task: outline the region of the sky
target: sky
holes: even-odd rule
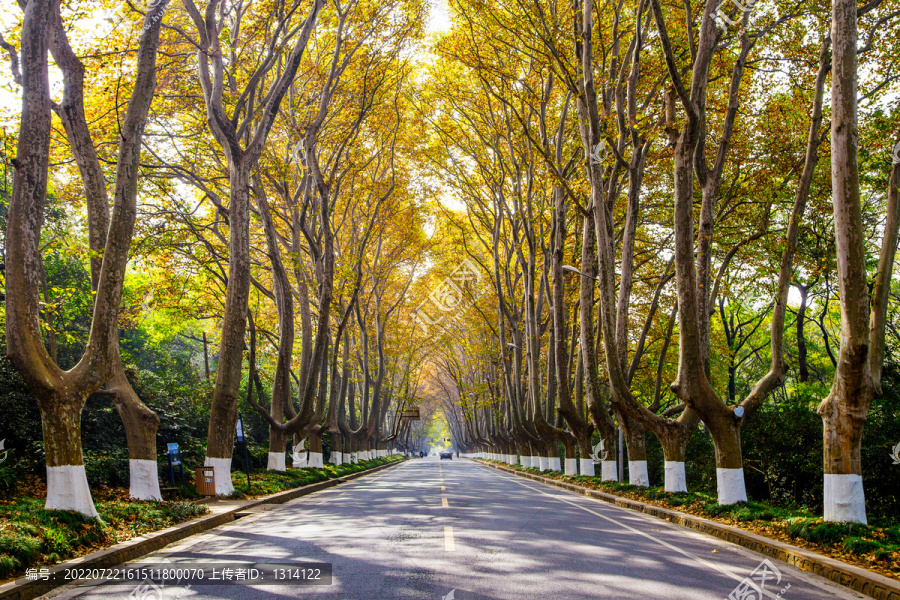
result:
[[[448,8],[445,0],[432,0],[430,10],[429,21],[426,28],[429,33],[436,33],[448,30],[451,24]]]

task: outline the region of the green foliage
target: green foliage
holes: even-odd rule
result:
[[[101,545],[107,545],[154,530],[162,529],[207,513],[210,509],[205,505],[186,502],[143,502],[128,500],[113,500],[96,504],[100,519],[91,519],[71,511],[45,510],[43,499],[19,497],[14,501],[0,506],[0,519],[6,527],[0,534],[0,577],[6,577],[23,571],[34,564],[52,564],[83,550]]]
[[[882,379],[883,396],[874,399],[865,427],[861,455],[866,502],[870,523],[889,525],[895,523],[900,523],[900,465],[894,465],[890,455],[893,446],[900,443],[900,366],[897,362],[885,363]]]
[[[883,545],[876,541],[858,537],[851,537],[844,539],[842,544],[844,549],[854,554],[860,555],[879,550],[884,549]]]
[[[86,549],[102,545],[110,545],[127,538],[167,527],[208,513],[207,505],[182,502],[144,502],[128,500],[114,500],[95,503],[100,519],[91,519],[74,512],[43,509],[43,499],[20,497],[14,501],[0,506],[0,519],[6,527],[0,533],[0,577],[8,577],[36,564],[52,564]]]
[[[788,530],[792,536],[811,542],[829,546],[837,544],[849,537],[857,537],[866,533],[869,527],[851,523],[839,523],[823,522],[821,518],[806,518],[804,519],[796,519],[791,521]]]
[[[711,436],[705,426],[701,425],[691,434],[686,449],[685,472],[688,489],[711,494],[716,494],[716,478],[715,451]]]
[[[814,410],[826,391],[820,386],[800,385],[784,400],[766,402],[740,430],[745,463],[745,479],[749,497],[769,500],[779,505],[790,506],[804,506],[821,511],[823,488],[823,444],[821,419]]]
[[[8,456],[6,461],[0,464],[0,498],[8,497],[14,494],[18,488],[18,483],[22,475],[23,470],[19,462]]]
[[[93,487],[109,486],[122,487],[128,487],[130,481],[128,457],[128,449],[123,447],[102,453],[94,451],[84,451],[84,458],[85,469],[89,484]]]
[[[6,578],[10,576],[19,568],[20,564],[12,557],[8,555],[0,554],[0,578]]]
[[[31,564],[37,557],[42,547],[41,541],[34,537],[18,533],[14,533],[0,536],[0,554],[5,554],[12,558],[15,563],[20,565],[25,564]]]

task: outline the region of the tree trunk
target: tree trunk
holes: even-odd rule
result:
[[[249,210],[250,192],[249,167],[241,163],[230,166],[229,247],[229,270],[216,381],[210,412],[205,465],[214,467],[217,495],[228,496],[235,492],[230,475],[237,417],[236,408],[242,375],[244,343],[251,278],[250,273]]]
[[[89,489],[83,460],[81,441],[81,412],[87,397],[84,393],[72,391],[67,394],[63,392],[56,392],[48,394],[36,394],[36,398],[41,409],[41,415],[47,475],[47,496],[45,508],[53,510],[72,510],[90,517],[98,517]]]
[[[114,374],[107,384],[107,389],[112,395],[112,400],[123,422],[129,451],[130,497],[135,499],[161,501],[157,460],[156,437],[160,418],[141,401],[128,381],[121,364],[121,359],[117,356],[115,360]]]
[[[858,164],[857,95],[857,9],[854,0],[833,0],[832,33],[833,52],[831,153],[832,157],[832,193],[837,262],[840,290],[841,320],[841,341],[837,366],[830,394],[817,409],[824,422],[824,517],[826,521],[841,521],[867,523],[860,457],[862,432],[871,400],[874,394],[869,361],[869,303],[863,227],[861,218]]]
[[[617,411],[617,418],[623,430],[626,444],[628,460],[629,484],[641,487],[649,487],[649,481],[645,443],[646,437],[646,428],[637,421],[623,413]]]
[[[309,452],[308,467],[320,469],[324,467],[323,457],[322,436],[320,432],[311,432],[309,436]]]
[[[341,465],[344,461],[343,452],[342,437],[340,431],[330,430],[331,438],[331,443],[332,449],[329,462],[336,465]]]

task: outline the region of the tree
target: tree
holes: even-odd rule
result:
[[[896,146],[888,183],[884,232],[871,299],[869,293],[860,197],[858,150],[857,64],[858,14],[856,3],[848,0],[834,0],[832,6],[833,70],[831,104],[832,194],[841,314],[841,344],[831,391],[817,409],[824,422],[824,517],[826,521],[867,523],[860,454],[863,429],[873,397],[881,393],[881,378],[885,349],[885,326],[891,279],[900,223],[900,199],[897,194],[900,183],[900,145]],[[880,4],[875,2],[865,6],[864,12]]]
[[[80,415],[86,399],[113,376],[118,352],[117,320],[129,249],[135,223],[140,151],[145,124],[156,85],[155,70],[159,32],[167,2],[159,2],[146,14],[137,53],[136,79],[126,114],[117,138],[118,152],[113,208],[100,267],[89,338],[80,362],[69,371],[63,371],[51,358],[41,338],[38,293],[41,277],[40,237],[47,191],[51,117],[47,54],[51,38],[60,30],[53,25],[61,22],[59,3],[54,0],[30,0],[25,6],[21,55],[23,100],[15,173],[6,234],[7,262],[6,330],[8,355],[27,382],[40,406],[47,466],[47,509],[74,510],[88,516],[97,516],[85,475],[80,436]]]
[[[296,74],[325,0],[314,0],[305,19],[297,25],[300,1],[280,7],[271,15],[273,19],[262,31],[269,36],[260,41],[247,33],[241,29],[243,24],[257,16],[241,3],[213,0],[202,14],[192,0],[185,0],[185,7],[198,36],[192,40],[182,33],[197,51],[199,81],[205,104],[208,126],[228,165],[229,193],[230,200],[227,212],[229,231],[227,284],[219,354],[219,361],[209,425],[206,464],[215,467],[216,494],[229,496],[233,491],[230,470],[236,420],[236,406],[241,379],[250,286],[250,201],[251,171],[257,164],[282,102]],[[245,60],[236,60],[237,53],[251,53],[258,49],[256,67],[249,73],[244,73]],[[222,39],[230,41],[232,54],[227,64]],[[239,94],[234,87],[239,81],[244,85]],[[226,110],[227,101],[233,102],[230,116]],[[292,42],[292,49],[286,56],[283,50]],[[222,35],[227,27],[231,33],[228,37]]]

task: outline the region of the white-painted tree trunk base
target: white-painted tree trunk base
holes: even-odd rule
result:
[[[548,457],[548,468],[552,471],[558,472],[562,470],[561,466],[561,462],[559,457]]]
[[[549,466],[548,467],[549,462],[547,457],[542,456],[538,456],[538,467],[540,471],[548,470]]]
[[[746,488],[744,478],[744,473],[742,468],[717,468],[717,479],[718,501],[720,505],[728,505],[747,501]]]
[[[357,452],[352,452],[350,455],[350,460],[351,464],[358,464],[359,460],[359,453]]]
[[[45,508],[53,510],[73,510],[86,516],[96,518],[98,514],[94,505],[88,484],[84,465],[71,465],[65,466],[47,467],[47,496]]]
[[[587,477],[595,477],[595,472],[594,463],[593,459],[580,459],[580,475]]]
[[[516,465],[517,463],[517,455],[513,454],[509,454],[508,456],[507,454],[507,463],[510,465]]]
[[[286,460],[285,453],[275,453],[269,452],[268,455],[267,470],[272,471],[278,471],[282,472],[286,471]]]
[[[616,461],[612,460],[603,460],[601,463],[601,480],[605,481],[618,482],[618,470]]]
[[[642,460],[640,461],[628,461],[629,475],[629,484],[640,487],[649,487],[649,479],[646,460]]]
[[[214,470],[215,489],[217,496],[229,496],[234,493],[234,489],[231,477],[231,468],[232,458],[223,458],[205,457],[205,466],[212,466]]]
[[[315,468],[319,469],[324,468],[323,453],[319,452],[309,452],[308,466],[311,468]]]
[[[342,453],[333,451],[330,455],[329,462],[335,465],[342,465]]]
[[[577,463],[576,459],[572,458],[566,458],[564,466],[564,474],[567,475],[574,476],[578,475],[577,468]]]
[[[685,465],[684,461],[664,461],[664,488],[666,492],[674,493],[683,492],[687,492]]]
[[[824,520],[831,522],[850,522],[867,524],[864,489],[862,476],[854,474],[824,474]]]
[[[130,497],[137,500],[154,501],[162,501],[159,483],[159,478],[157,464],[156,460],[138,459],[129,459],[130,488]]]
[[[379,450],[378,453],[379,458],[385,458],[389,455],[388,454],[387,450]]]

